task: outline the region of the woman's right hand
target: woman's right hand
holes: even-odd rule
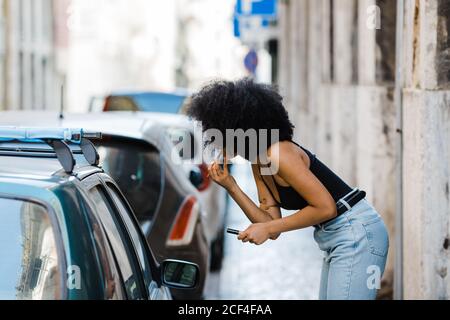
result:
[[[221,186],[227,190],[229,190],[235,186],[236,182],[234,178],[229,174],[228,166],[226,162],[226,158],[224,161],[223,170],[220,165],[215,161],[208,167],[209,175],[215,183],[219,184]]]

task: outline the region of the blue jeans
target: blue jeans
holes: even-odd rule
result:
[[[380,286],[381,278],[384,272],[389,246],[389,237],[383,220],[376,211],[366,200],[362,200],[345,213],[330,221],[315,227],[314,237],[320,248],[324,253],[319,299],[324,300],[362,300],[375,299]]]

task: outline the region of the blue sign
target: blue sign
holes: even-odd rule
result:
[[[241,36],[240,26],[239,19],[238,20],[237,16],[234,16],[233,20],[234,36],[238,38]]]
[[[277,8],[278,0],[236,0],[235,10],[233,24],[235,37],[240,38],[243,33],[243,30],[247,30],[251,29],[256,33],[255,28],[264,29],[268,29],[273,21],[277,20]],[[252,19],[257,19],[256,25]]]
[[[241,36],[242,30],[242,29],[247,27],[247,24],[245,20],[245,17],[234,16],[233,20],[234,36],[238,38]],[[269,18],[265,17],[262,17],[261,20],[260,28],[263,29],[269,28],[271,23],[274,19]]]
[[[276,16],[277,12],[277,0],[237,0],[236,9],[236,15],[253,15],[272,16]]]

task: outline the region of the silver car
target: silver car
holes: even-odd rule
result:
[[[74,127],[82,128],[92,131],[100,131],[104,134],[103,139],[96,144],[100,157],[102,168],[114,179],[132,207],[147,240],[159,263],[170,257],[175,259],[191,261],[200,267],[200,275],[198,285],[194,290],[187,290],[171,289],[172,296],[176,299],[201,299],[209,269],[210,247],[204,222],[206,214],[199,196],[199,192],[187,178],[181,160],[176,161],[178,155],[173,152],[174,148],[165,131],[155,120],[138,117],[131,113],[111,113],[67,115],[61,120],[56,113],[32,112],[0,112],[0,122],[4,125],[14,125],[31,126],[36,125]]]
[[[176,114],[145,112],[135,112],[131,114],[138,118],[149,119],[153,121],[157,121],[159,125],[165,128],[168,135],[175,146],[180,146],[180,150],[184,152],[181,156],[183,160],[183,166],[191,181],[196,179],[192,175],[197,171],[201,178],[202,183],[198,183],[196,186],[199,192],[199,197],[206,214],[204,218],[206,236],[211,244],[211,270],[215,271],[220,269],[223,256],[224,230],[225,216],[227,208],[227,193],[223,188],[213,182],[208,176],[208,156],[203,148],[202,133],[200,129],[195,127],[195,123],[189,120],[187,116]],[[120,114],[130,114],[126,112],[116,112]]]

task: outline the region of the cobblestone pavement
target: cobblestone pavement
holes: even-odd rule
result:
[[[242,243],[233,236],[227,234],[225,242],[225,256],[221,273],[212,273],[208,279],[206,291],[206,299],[240,299],[244,300],[251,299],[257,300],[270,299],[303,299],[308,300],[317,299],[318,295],[322,254],[313,239],[313,227],[284,234],[276,241],[269,241],[261,246],[256,246]],[[250,165],[234,165],[233,174],[241,187],[252,199],[256,201],[256,188],[252,179]],[[226,226],[237,229],[242,230],[249,226],[249,222],[235,202],[231,200],[229,211],[227,217]],[[290,214],[286,212],[282,214]]]

